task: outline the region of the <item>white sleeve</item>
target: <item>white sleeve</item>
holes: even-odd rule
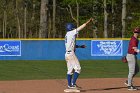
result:
[[[77,29],[75,29],[72,31],[70,32],[74,34],[74,35],[77,34],[78,34],[78,33]]]

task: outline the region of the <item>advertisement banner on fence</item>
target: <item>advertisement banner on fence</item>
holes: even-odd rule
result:
[[[8,40],[10,41],[1,40],[0,43],[0,56],[21,56],[21,41],[15,40]]]
[[[123,44],[122,40],[92,40],[91,43],[91,56],[122,56],[123,52],[123,47],[122,49]]]

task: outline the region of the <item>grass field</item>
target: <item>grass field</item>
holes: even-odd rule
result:
[[[64,61],[0,61],[0,80],[23,80],[48,79],[62,79],[66,78],[66,73],[67,69],[66,66],[66,62]],[[82,69],[82,71],[80,77],[81,78],[108,78],[127,77],[128,72],[128,68],[127,64],[120,62],[122,61],[106,60],[108,61],[103,60],[97,61],[93,60],[91,61],[80,61]],[[138,74],[137,77],[140,77],[140,74]]]

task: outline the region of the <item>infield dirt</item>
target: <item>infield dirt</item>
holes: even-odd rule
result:
[[[55,79],[51,80],[25,80],[9,81],[0,81],[0,93],[64,93],[64,90],[67,86],[67,81],[63,79]],[[140,93],[140,90],[134,91],[128,91],[126,85],[125,87],[124,83],[126,79],[127,78],[95,78],[91,79],[79,79],[77,82],[78,85],[82,87],[81,92],[82,93]],[[134,81],[134,85],[136,85],[139,89],[140,87],[140,78],[135,78]]]

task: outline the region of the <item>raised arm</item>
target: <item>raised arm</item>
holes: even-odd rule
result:
[[[93,18],[90,18],[89,20],[80,26],[75,30],[79,31],[82,30],[89,22],[93,21]]]

